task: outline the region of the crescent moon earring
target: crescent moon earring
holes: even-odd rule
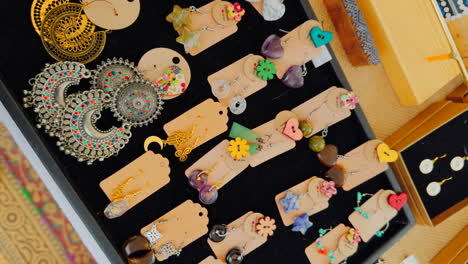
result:
[[[132,135],[130,130],[131,126],[127,123],[123,123],[121,127],[113,127],[104,131],[96,127],[95,123],[100,117],[100,113],[104,107],[108,107],[111,100],[110,95],[101,90],[92,90],[71,95],[67,98],[60,123],[60,128],[59,141],[56,143],[65,154],[70,155],[78,159],[79,162],[86,161],[89,166],[96,160],[102,161],[107,158],[118,154],[119,151],[125,147]]]
[[[31,90],[24,90],[25,97],[23,99],[25,109],[26,108],[34,107],[34,112],[36,112],[38,117],[37,127],[42,128],[43,127],[50,136],[55,136],[59,133],[57,119],[59,119],[65,105],[65,101],[67,90],[70,86],[79,84],[82,79],[87,79],[91,77],[91,71],[86,68],[83,64],[76,62],[58,62],[51,65],[47,63],[43,70],[32,79],[29,80],[29,84],[33,87]]]

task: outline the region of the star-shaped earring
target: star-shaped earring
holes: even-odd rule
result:
[[[177,31],[184,26],[187,25],[191,24],[190,13],[190,9],[188,8],[182,8],[178,5],[174,5],[172,13],[166,16],[166,21],[167,21],[173,24],[174,29]]]
[[[308,229],[313,226],[313,224],[309,219],[309,215],[305,214],[302,214],[304,215],[294,217],[294,224],[292,230],[292,231],[299,232],[303,235],[305,235]]]
[[[294,210],[299,210],[299,201],[301,197],[301,195],[295,195],[292,191],[288,190],[286,193],[286,197],[278,201],[283,206],[286,213],[288,213]]]
[[[151,229],[144,233],[145,238],[146,237],[150,244],[150,247],[152,247],[159,239],[163,237],[163,235],[158,231],[157,226],[157,225],[161,223],[156,223],[152,225]]]
[[[177,42],[184,45],[185,53],[189,53],[192,48],[197,47],[200,45],[199,40],[200,36],[200,32],[196,31],[192,32],[192,31],[184,27],[182,32],[180,36],[176,39]]]

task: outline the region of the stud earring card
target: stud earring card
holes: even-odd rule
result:
[[[233,222],[227,225],[227,228],[232,228],[236,229],[228,233],[223,241],[217,243],[212,241],[208,238],[208,243],[218,260],[224,260],[226,256],[231,249],[236,248],[243,249],[244,256],[248,254],[262,245],[267,241],[267,238],[261,236],[256,233],[255,227],[258,220],[264,216],[263,214],[254,212],[249,212],[244,215]]]
[[[221,260],[216,259],[212,256],[210,256],[206,258],[197,264],[224,264],[226,263]]]
[[[170,174],[169,160],[158,154],[156,154],[151,151],[148,151],[112,175],[100,182],[100,186],[106,195],[111,200],[113,200],[113,194],[120,185],[127,181],[129,182],[122,191],[122,195],[137,191],[142,191],[139,194],[127,199],[130,209],[170,182],[169,174]]]
[[[320,192],[320,188],[324,181],[323,179],[315,176],[311,178],[275,196],[275,201],[281,216],[284,226],[291,226],[294,222],[294,218],[302,215],[305,213],[310,216],[328,208],[329,204],[329,199]],[[286,213],[284,206],[280,202],[280,200],[285,199],[287,194],[288,190],[292,192],[292,194],[297,195],[303,194],[298,202],[299,210],[293,210],[288,213]]]
[[[358,244],[350,244],[347,242],[345,237],[351,228],[346,226],[342,224],[340,224],[323,236],[321,244],[323,245],[324,250],[333,251],[335,259],[335,263],[339,263],[355,253],[358,248]],[[309,246],[304,250],[311,264],[329,264],[330,260],[328,254],[321,254],[317,246],[317,242],[315,242]]]
[[[264,150],[250,157],[250,164],[253,168],[273,158],[294,148],[296,145],[295,141],[282,134],[280,131],[282,130],[281,125],[276,122],[272,120],[252,130],[261,135],[270,135],[271,137],[268,143],[271,147],[268,147]]]
[[[384,162],[380,162],[377,156],[376,152],[377,146],[383,142],[380,140],[371,140],[344,155],[346,157],[337,159],[337,163],[346,169],[347,173],[353,173],[347,177],[343,188],[346,191],[348,191],[372,178],[381,173],[385,171],[389,168],[388,163]]]
[[[283,46],[284,54],[282,58],[275,60],[271,60],[276,64],[277,74],[276,74],[279,79],[283,78],[284,75],[288,69],[292,66],[296,65],[301,66],[310,61],[315,57],[321,54],[322,51],[320,47],[316,48],[310,36],[310,32],[313,27],[321,27],[321,25],[318,21],[312,20],[308,20],[301,25],[290,32],[281,38],[282,42],[286,44]]]
[[[229,140],[224,140],[216,146],[197,161],[185,171],[185,175],[189,178],[190,173],[195,170],[210,171],[208,174],[208,184],[211,185],[215,185],[215,184],[221,188],[247,168],[249,165],[249,160],[236,161],[232,158],[227,150],[229,144]]]
[[[197,143],[194,148],[195,148],[205,143],[215,137],[226,131],[228,128],[227,124],[228,120],[227,110],[224,106],[217,102],[214,102],[213,99],[208,99],[192,108],[173,120],[167,123],[163,127],[168,136],[174,135],[175,133],[186,132],[190,132],[194,127],[193,138],[187,143],[192,143],[196,139],[198,139]]]
[[[250,54],[215,73],[208,76],[208,81],[213,91],[221,104],[228,107],[232,98],[239,95],[245,98],[251,95],[267,86],[267,81],[260,79],[257,75],[255,68],[258,64],[259,61],[264,59],[262,56]],[[223,81],[228,84],[223,86],[219,83]]]
[[[157,252],[160,247],[168,243],[172,242],[177,249],[184,248],[208,232],[208,222],[209,222],[207,209],[197,203],[193,203],[191,200],[187,200],[172,210],[140,230],[141,235],[145,237],[145,233],[151,230],[153,226],[153,224],[165,221],[168,222],[157,225],[157,229],[163,236],[154,244],[152,248],[154,252]],[[156,254],[157,260],[163,262],[167,257],[161,254]]]
[[[229,3],[231,2],[215,0],[199,8],[200,12],[190,12],[191,23],[186,27],[193,32],[199,31],[200,33],[199,41],[200,43],[199,47],[194,47],[189,50],[189,54],[193,56],[198,54],[224,39],[238,31],[237,23],[227,17],[226,7],[233,4]],[[208,30],[201,30],[205,27],[211,28]]]
[[[351,111],[349,109],[340,107],[338,99],[339,96],[348,92],[346,89],[340,88],[334,86],[303,103],[292,110],[298,116],[299,120],[305,120],[309,119],[312,123],[313,127],[313,135],[318,133],[327,127],[329,127],[345,119],[351,115]]]
[[[390,190],[380,190],[376,193],[363,204],[360,206],[362,210],[371,215],[369,219],[367,219],[358,213],[360,212],[354,211],[348,218],[355,229],[359,230],[360,235],[364,242],[367,242],[392,219],[396,216],[398,212],[396,209],[389,205],[388,200],[389,196],[395,194],[395,192]]]

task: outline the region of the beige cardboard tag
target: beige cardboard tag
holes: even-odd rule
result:
[[[138,17],[140,12],[140,1],[138,0],[131,1],[125,0],[83,0],[83,9],[88,18],[95,24],[100,27],[105,29],[112,30],[117,30],[122,29],[128,27],[134,23]]]
[[[209,171],[208,178],[208,185],[215,185],[221,188],[239,174],[247,168],[249,164],[248,161],[236,161],[231,158],[227,149],[229,145],[229,140],[224,140],[216,146],[197,161],[185,171],[185,175],[188,177],[192,171],[196,170]]]
[[[381,173],[385,171],[389,168],[388,163],[380,162],[377,156],[376,151],[377,146],[383,142],[377,139],[368,141],[362,145],[344,155],[346,158],[341,158],[337,160],[337,164],[345,168],[346,172],[353,174],[347,176],[343,188],[346,191],[348,191],[372,178]]]
[[[212,89],[221,96],[217,96],[218,100],[225,106],[229,106],[231,99],[236,96],[239,95],[245,98],[262,89],[267,86],[267,82],[257,77],[255,68],[260,60],[265,59],[258,55],[250,54],[215,73],[208,76],[208,81]],[[230,89],[226,88],[227,86],[219,87],[218,82],[224,81],[229,84]]]
[[[324,128],[329,127],[345,119],[351,115],[351,111],[348,109],[344,109],[339,106],[338,97],[343,94],[349,92],[342,88],[332,87],[303,103],[292,110],[300,120],[305,120],[309,119],[312,123],[313,127],[313,135],[323,130]]]
[[[151,230],[154,224],[167,221],[156,226],[162,237],[154,244],[152,248],[156,255],[157,261],[163,261],[168,258],[161,254],[157,254],[159,248],[168,243],[172,242],[177,250],[185,247],[208,232],[208,222],[209,222],[207,209],[197,203],[193,203],[191,200],[187,200],[172,210],[140,230],[141,235],[145,237],[145,233]]]
[[[192,138],[185,144],[181,148],[188,146],[194,146],[193,149],[201,145],[224,132],[228,129],[227,123],[228,121],[227,109],[219,103],[212,100],[214,99],[208,99],[192,108],[173,120],[167,123],[163,127],[168,136],[181,132],[189,133],[193,130]]]
[[[201,264],[223,264],[226,263],[221,260],[216,259],[212,256],[210,256],[206,258],[200,262],[198,263]]]
[[[292,149],[296,146],[296,142],[284,135],[276,129],[274,120],[272,120],[252,130],[261,135],[272,135],[268,143],[271,144],[271,147],[267,147],[265,150],[258,153],[250,157],[250,164],[253,168],[279,155]]]
[[[339,263],[356,252],[359,246],[355,244],[350,244],[346,241],[345,236],[349,232],[350,228],[342,224],[340,224],[337,226],[322,237],[321,243],[326,251],[330,250],[334,252],[333,256],[336,258],[335,263]],[[317,246],[317,242],[314,242],[304,250],[311,264],[330,264],[329,256],[326,254],[320,254]]]
[[[228,233],[224,240],[217,243],[212,241],[208,238],[208,243],[217,258],[221,260],[225,260],[226,256],[231,249],[236,248],[244,249],[244,255],[247,255],[254,250],[264,244],[268,239],[257,234],[255,230],[255,226],[258,220],[264,216],[263,214],[253,212],[249,212],[244,215],[228,225],[226,226],[229,228],[236,228],[236,229]]]
[[[129,209],[133,207],[164,186],[170,182],[170,173],[169,160],[159,154],[155,154],[151,151],[148,151],[112,175],[100,182],[100,187],[111,201],[117,197],[113,197],[117,188],[124,183],[128,182],[122,190],[121,194],[116,196],[123,196],[129,193],[137,191],[141,191],[140,193],[125,200],[127,200],[129,204]]]
[[[191,77],[191,72],[189,64],[183,56],[177,52],[171,49],[165,48],[154,48],[145,53],[141,58],[138,64],[138,70],[144,74],[144,78],[152,82],[156,81],[163,76],[164,71],[170,67],[174,65],[178,66],[182,69],[186,88],[188,89],[190,83]],[[167,100],[175,98],[183,93],[178,94],[173,96],[164,95],[162,99]]]
[[[321,48],[316,48],[309,35],[310,31],[313,27],[321,27],[321,25],[318,21],[312,20],[308,20],[301,25],[290,32],[286,35],[281,38],[282,42],[286,42],[287,43],[283,46],[284,50],[284,54],[281,58],[276,60],[272,60],[276,65],[277,72],[277,76],[280,80],[282,78],[289,67],[296,65],[301,66],[310,61],[316,56],[320,55],[322,51]]]
[[[194,56],[198,54],[231,35],[238,31],[237,24],[227,18],[225,7],[231,3],[224,1],[215,0],[199,8],[202,12],[191,12],[190,16],[192,23],[186,27],[193,32],[198,31],[200,32],[199,43],[200,43],[199,47],[193,47],[189,52],[190,55]],[[201,30],[205,27],[211,28],[209,30]]]
[[[364,242],[368,242],[376,233],[378,231],[382,229],[386,224],[388,222],[397,215],[398,211],[389,205],[387,201],[389,196],[396,193],[394,191],[388,190],[380,190],[376,193],[363,204],[360,206],[362,210],[371,215],[369,219],[366,219],[355,210],[348,218],[350,222],[355,229],[359,230],[360,235]]]
[[[329,198],[323,195],[318,188],[320,187],[324,180],[321,178],[315,176],[303,182],[298,184],[291,188],[275,196],[275,200],[283,222],[285,226],[291,226],[294,222],[294,217],[304,215],[302,214],[306,213],[310,216],[321,211],[326,209],[329,205]],[[288,190],[292,192],[297,195],[304,194],[299,201],[299,210],[294,210],[288,213],[285,212],[284,207],[280,204],[280,200],[285,198]]]

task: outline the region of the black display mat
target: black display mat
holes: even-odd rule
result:
[[[113,263],[122,262],[116,253],[127,238],[138,233],[141,228],[188,199],[197,201],[197,193],[188,184],[183,171],[227,136],[227,132],[196,149],[185,163],[179,162],[173,155],[173,151],[170,147],[162,153],[171,160],[171,182],[118,219],[109,220],[104,217],[102,211],[109,201],[99,187],[99,182],[142,154],[142,145],[145,138],[151,135],[166,136],[161,126],[194,106],[212,96],[206,77],[250,53],[258,53],[265,38],[272,33],[281,34],[278,29],[291,30],[314,16],[308,1],[285,1],[287,8],[286,15],[277,22],[265,22],[249,3],[243,2],[247,13],[240,23],[238,32],[195,57],[185,56],[192,69],[192,81],[186,94],[166,102],[164,112],[157,122],[147,127],[133,129],[131,141],[118,156],[88,166],[62,153],[55,144],[55,140],[33,126],[34,114],[31,109],[25,110],[21,107],[22,89],[30,89],[27,81],[38,73],[46,63],[54,62],[45,51],[30,21],[30,1],[13,1],[8,4],[9,8],[2,16],[6,19],[0,39],[3,51],[0,55],[0,75],[4,85],[0,84],[0,99],[53,177],[67,195],[70,202]],[[275,195],[313,176],[322,176],[327,168],[321,164],[307,146],[307,141],[300,141],[296,148],[255,168],[249,168],[223,188],[215,205],[208,206],[210,225],[231,222],[250,210],[259,212],[277,219],[278,231],[265,245],[248,255],[244,263],[309,263],[303,250],[316,239],[319,228],[334,226],[340,223],[350,225],[347,218],[353,211],[357,191],[375,194],[380,188],[401,190],[391,170],[378,176],[349,192],[341,191],[331,201],[330,208],[311,217],[315,225],[303,236],[283,226],[274,200]],[[141,15],[132,27],[109,34],[105,50],[97,60],[86,66],[91,69],[102,60],[112,57],[124,57],[136,62],[148,50],[158,47],[171,48],[183,54],[183,47],[175,42],[176,34],[171,25],[165,21],[165,16],[171,12],[173,4],[201,6],[209,1],[158,1],[141,0]],[[309,62],[305,86],[300,89],[288,89],[277,78],[269,82],[266,88],[248,98],[248,107],[246,112],[240,116],[230,115],[230,124],[234,121],[252,128],[269,121],[280,111],[293,108],[332,86],[349,87],[338,64],[335,60],[317,69]],[[367,243],[362,243],[358,251],[347,263],[370,263],[386,250],[414,225],[414,218],[407,206],[392,221],[389,229],[382,238],[374,238]],[[373,136],[359,106],[351,117],[331,127],[326,141],[337,145],[341,153],[345,153],[362,144]],[[185,248],[181,257],[168,259],[165,263],[197,263],[212,253],[205,236]],[[117,124],[108,112],[103,114],[102,128]],[[88,82],[84,81],[75,90],[87,89]],[[258,191],[258,186],[266,186]]]
[[[401,153],[412,179],[430,217],[433,218],[465,199],[467,197],[465,188],[459,188],[462,186],[468,186],[468,161],[466,161],[463,169],[457,172],[450,169],[450,161],[457,156],[468,156],[468,111],[466,111],[423,138],[402,152]],[[448,177],[453,177],[453,180],[443,183],[441,193],[434,197],[429,196],[426,191],[426,187],[431,181],[439,182]],[[432,159],[447,154],[446,158],[440,159],[434,164],[434,168],[431,173],[426,175],[420,172],[419,167],[420,162],[426,158]]]

